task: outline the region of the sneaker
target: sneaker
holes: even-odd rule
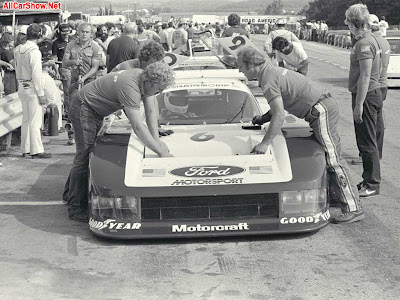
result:
[[[337,224],[347,224],[359,221],[365,218],[365,215],[363,211],[361,210],[357,210],[357,211],[345,213],[342,213],[340,216],[336,217],[332,217],[331,222]]]
[[[67,143],[69,145],[74,145],[75,144],[75,140],[72,138],[70,138]]]
[[[363,182],[361,182],[357,184],[357,188],[359,191],[363,188],[365,187],[365,183]]]
[[[368,187],[364,186],[359,190],[359,197],[367,197],[376,196],[380,194],[379,190],[378,189],[376,190],[369,189]]]
[[[362,158],[360,157],[354,159],[352,159],[351,162],[353,165],[361,165],[362,163]]]
[[[23,152],[22,157],[26,157],[30,155],[30,153],[24,153]]]
[[[51,158],[52,156],[52,154],[51,153],[47,153],[43,152],[44,153],[40,153],[33,155],[31,155],[31,157],[32,159],[37,158],[42,159]]]
[[[70,219],[78,222],[88,223],[89,221],[89,217],[87,212],[79,212],[69,216]]]

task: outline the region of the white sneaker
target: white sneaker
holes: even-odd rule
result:
[[[74,145],[75,144],[75,140],[72,138],[68,140],[68,145]]]

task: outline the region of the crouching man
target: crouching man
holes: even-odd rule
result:
[[[133,130],[142,143],[161,157],[167,157],[172,156],[167,147],[159,138],[156,111],[152,96],[161,92],[174,81],[174,73],[164,62],[156,62],[147,66],[144,70],[138,69],[133,69],[107,74],[84,86],[70,104],[70,118],[75,131],[76,147],[76,154],[71,172],[64,191],[64,197],[67,201],[69,218],[76,221],[88,222],[88,176],[89,154],[95,142],[96,136],[102,125],[103,118],[115,112],[120,109],[124,109],[126,115],[129,120]],[[140,111],[140,101],[144,103],[147,127],[143,123]]]
[[[306,77],[296,72],[272,65],[264,54],[251,47],[242,47],[238,52],[238,62],[239,70],[245,74],[248,79],[258,78],[260,86],[270,106],[270,111],[263,116],[256,116],[253,120],[254,124],[261,124],[271,121],[268,129],[261,143],[255,146],[251,152],[255,154],[264,154],[268,146],[280,131],[285,118],[285,109],[290,113],[307,121],[313,130],[315,137],[325,150],[328,169],[330,175],[332,188],[339,191],[339,196],[342,208],[342,214],[332,219],[333,223],[351,223],[361,220],[365,217],[360,205],[357,187],[351,182],[346,163],[341,156],[341,147],[338,132],[339,113],[336,101],[325,91]]]

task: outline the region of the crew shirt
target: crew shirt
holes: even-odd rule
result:
[[[287,54],[287,55],[281,52],[277,51],[276,52],[276,58],[278,62],[282,62],[284,61],[289,65],[293,67],[295,67],[299,66],[301,62],[307,59],[308,57],[301,44],[296,42],[293,42],[293,48],[291,52],[292,53]]]
[[[86,85],[78,92],[77,96],[80,101],[84,102],[102,117],[107,116],[122,108],[127,108],[140,109],[140,103],[142,96],[140,85],[140,80],[143,70],[139,69],[131,69],[117,72],[113,72],[105,75]]]
[[[380,88],[379,80],[380,76],[381,64],[381,56],[382,50],[379,45],[376,37],[372,33],[371,31],[367,31],[357,38],[355,43],[351,51],[350,58],[349,84],[348,86],[350,93],[357,93],[358,82],[360,75],[360,61],[366,59],[373,59],[368,91],[368,92]]]
[[[387,73],[390,57],[391,48],[389,43],[388,42],[382,35],[379,31],[372,32],[376,37],[380,45],[382,50],[382,54],[381,59],[382,63],[381,74],[379,80],[380,87],[386,87],[388,86],[387,79]]]
[[[299,73],[279,67],[271,65],[271,62],[266,62],[261,69],[258,77],[261,88],[268,102],[269,103],[277,97],[282,97],[285,110],[294,115],[300,118],[304,118],[313,106],[317,103],[321,96],[327,94],[327,93],[324,89],[319,87],[307,77]]]
[[[64,40],[63,41],[60,37],[54,41],[52,45],[52,54],[53,56],[57,56],[57,60],[61,62],[63,59],[63,58],[68,42]]]
[[[83,63],[80,67],[80,72],[78,67],[71,67],[71,82],[78,82],[79,74],[84,75],[88,73],[92,67],[92,59],[96,59],[101,61],[101,49],[99,45],[91,40],[87,44],[84,48],[82,46],[79,39],[77,39],[68,43],[64,53],[70,53],[70,59],[75,60],[81,58]],[[94,75],[86,80],[91,79],[95,79],[96,75],[95,73]]]

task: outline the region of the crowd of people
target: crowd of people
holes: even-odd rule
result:
[[[117,111],[123,109],[135,133],[143,144],[162,157],[171,156],[167,146],[159,138],[166,133],[159,129],[155,96],[174,82],[174,72],[162,61],[166,51],[172,51],[184,45],[196,32],[208,30],[216,37],[243,35],[250,37],[251,31],[240,26],[240,16],[232,13],[228,18],[228,26],[195,24],[181,20],[177,22],[172,18],[168,23],[146,24],[139,20],[121,25],[108,23],[97,26],[84,22],[71,22],[57,25],[54,29],[42,24],[33,24],[21,27],[15,40],[6,27],[0,39],[0,63],[4,71],[4,92],[9,94],[17,91],[22,103],[23,119],[21,130],[21,151],[23,156],[45,159],[52,155],[44,151],[41,135],[43,126],[43,106],[53,102],[68,122],[68,144],[76,146],[76,153],[71,171],[66,183],[63,198],[67,204],[70,220],[88,222],[88,173],[89,155],[104,117]],[[383,102],[386,96],[387,82],[385,75],[390,55],[390,48],[380,32],[381,25],[377,17],[369,14],[367,7],[361,4],[355,4],[346,11],[346,22],[354,38],[350,62],[349,89],[351,93],[356,139],[363,167],[363,181],[356,186],[351,179],[342,155],[338,127],[339,115],[338,106],[331,94],[306,77],[308,70],[308,59],[299,39],[319,40],[324,38],[325,32],[324,22],[320,22],[319,29],[313,29],[304,36],[299,32],[292,32],[285,29],[285,22],[277,22],[277,28],[268,33],[264,46],[264,52],[248,46],[239,48],[237,65],[250,81],[257,77],[271,110],[263,116],[255,116],[252,123],[259,124],[270,123],[264,139],[251,150],[255,154],[263,154],[273,139],[281,129],[284,118],[284,110],[306,120],[313,129],[315,137],[325,150],[330,180],[330,188],[339,200],[343,215],[332,218],[335,223],[351,223],[365,218],[358,198],[378,195],[380,190],[380,159],[382,155],[384,129],[382,116]],[[141,100],[144,104],[147,127],[143,125],[139,109]],[[63,103],[54,79],[61,79],[63,89]],[[271,64],[271,57],[277,57],[278,67]],[[63,132],[61,117],[58,123],[59,130]]]

